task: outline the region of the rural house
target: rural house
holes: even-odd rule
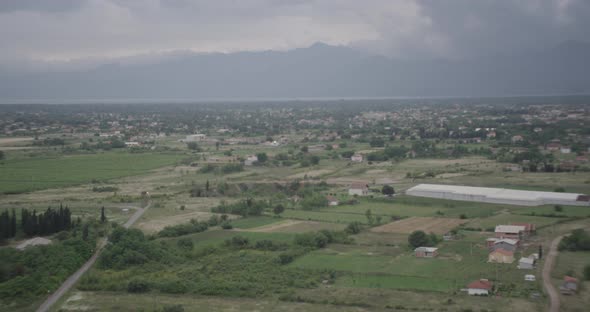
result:
[[[514,260],[514,252],[498,248],[491,252],[488,257],[488,262],[495,263],[512,263]]]
[[[524,232],[523,232],[526,237],[527,235],[527,237],[536,233],[536,228],[535,224],[527,223],[512,223],[511,225],[519,226],[523,226],[525,227]]]
[[[467,291],[469,295],[489,295],[492,290],[493,285],[492,282],[486,279],[481,279],[470,283],[467,287]]]
[[[370,193],[369,192],[367,185],[364,183],[353,183],[350,187],[348,193],[348,194],[352,196],[356,195],[361,196],[366,196]]]
[[[339,203],[338,199],[333,196],[329,195],[327,197],[326,195],[327,202],[328,200],[328,205],[331,206],[338,206],[339,204]]]
[[[505,238],[518,240],[522,239],[525,230],[525,226],[511,225],[498,225],[495,229],[495,237],[498,238]]]
[[[517,249],[519,242],[518,240],[502,238],[501,239],[495,238],[488,238],[486,241],[488,249],[491,251],[498,249],[502,249],[514,252]]]
[[[254,163],[258,162],[258,157],[255,155],[248,155],[244,162],[245,167],[246,166],[250,166],[254,165]]]
[[[355,155],[351,156],[351,161],[356,162],[362,162],[363,160],[363,156],[360,154],[353,154]]]
[[[534,267],[535,259],[531,257],[527,258],[526,257],[522,257],[519,261],[519,263],[517,267],[520,269],[533,269]]]
[[[559,287],[561,293],[565,295],[571,295],[576,293],[578,288],[578,279],[575,278],[570,276],[566,276],[565,275],[563,284]]]
[[[419,247],[414,250],[415,252],[415,256],[421,258],[430,258],[438,256],[438,248],[430,247]]]

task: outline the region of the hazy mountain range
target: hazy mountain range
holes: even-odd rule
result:
[[[590,93],[590,43],[570,41],[544,50],[497,56],[489,56],[466,60],[445,60],[439,59],[401,60],[372,55],[346,47],[329,46],[319,43],[310,47],[282,52],[271,51],[261,52],[242,52],[226,54],[186,54],[146,64],[109,64],[78,71],[62,71],[58,70],[33,72],[0,70],[0,99],[79,98],[180,98],[203,99],[209,98],[348,97],[429,96],[491,96],[584,93]]]

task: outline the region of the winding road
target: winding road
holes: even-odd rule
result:
[[[79,269],[66,280],[62,284],[59,288],[42,303],[36,311],[39,312],[44,312],[48,311],[80,278],[96,261],[107,244],[109,239],[105,238],[98,245],[98,247],[92,257]],[[134,224],[150,206],[152,202],[148,202],[145,208],[129,207],[120,207],[123,208],[130,208],[137,209],[136,211],[123,226],[127,229]]]
[[[559,312],[560,302],[559,292],[555,288],[551,282],[551,271],[553,267],[556,258],[558,254],[558,247],[559,243],[564,236],[562,235],[557,237],[551,242],[550,249],[546,257],[542,272],[543,282],[544,287],[550,299],[550,303],[549,312]]]

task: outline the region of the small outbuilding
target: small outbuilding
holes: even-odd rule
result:
[[[414,250],[415,252],[415,256],[421,258],[432,258],[438,256],[438,248],[432,247],[419,247]]]
[[[328,205],[331,206],[338,206],[339,204],[339,203],[338,199],[333,196],[329,195],[330,196],[326,196],[327,202],[328,200]]]
[[[469,295],[488,295],[491,293],[493,286],[492,282],[486,279],[481,279],[470,283],[467,287],[467,291]]]
[[[519,261],[519,263],[517,267],[520,269],[534,269],[535,259],[531,257],[522,257]]]
[[[527,274],[524,276],[524,280],[527,281],[536,281],[536,279],[535,275]]]
[[[561,293],[565,295],[572,295],[576,293],[578,289],[578,279],[575,278],[570,276],[566,276],[565,275],[563,284],[559,287]]]

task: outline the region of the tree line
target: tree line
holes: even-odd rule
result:
[[[71,212],[67,206],[65,208],[60,205],[59,209],[53,209],[49,206],[44,213],[37,214],[35,210],[31,211],[24,209],[21,210],[21,227],[23,231],[27,236],[52,234],[64,230],[70,229],[72,225]]]

